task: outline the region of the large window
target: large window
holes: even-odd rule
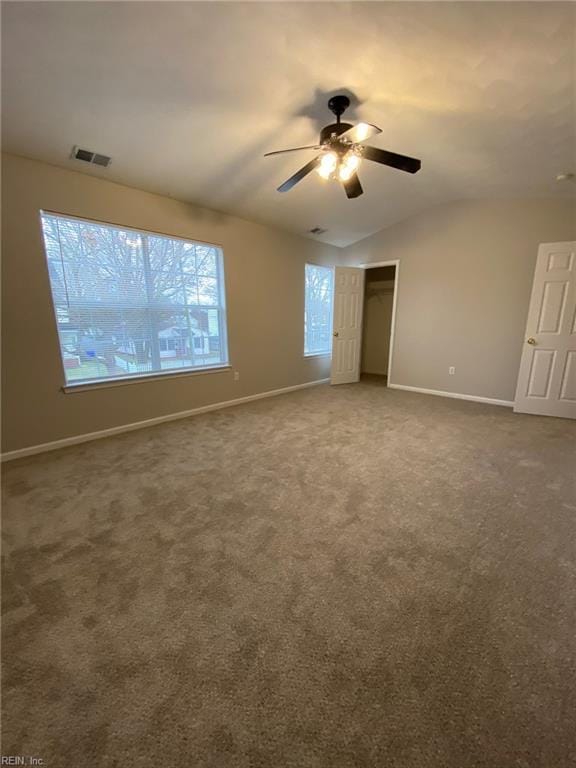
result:
[[[304,349],[305,355],[326,354],[331,353],[332,339],[333,273],[333,268],[306,264],[305,269],[305,340]]]
[[[47,261],[66,383],[70,385],[223,366],[228,361],[224,296],[224,280],[221,248],[214,246],[42,212],[41,216]]]

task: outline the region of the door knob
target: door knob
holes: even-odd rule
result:
[[[337,332],[333,332],[333,336],[336,337],[340,336],[339,335],[339,333]]]
[[[533,337],[529,337],[531,338],[528,338],[526,343],[532,345],[536,345],[536,341]]]

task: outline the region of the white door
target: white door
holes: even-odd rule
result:
[[[519,412],[572,418],[576,418],[576,242],[542,244],[539,249],[518,380],[514,410]]]
[[[335,273],[332,359],[331,384],[340,384],[358,382],[360,375],[361,342],[362,336],[362,317],[364,286],[364,270],[360,268],[336,267]]]

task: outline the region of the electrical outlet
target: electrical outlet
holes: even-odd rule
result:
[[[233,378],[234,381],[239,381],[240,376],[239,371],[234,371]]]
[[[449,369],[449,375],[455,375],[455,368],[454,366],[450,366]]]

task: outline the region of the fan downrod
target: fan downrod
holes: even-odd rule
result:
[[[350,99],[345,95],[335,95],[329,99],[328,104],[329,109],[335,114],[338,122],[340,122],[340,117],[350,105]]]

